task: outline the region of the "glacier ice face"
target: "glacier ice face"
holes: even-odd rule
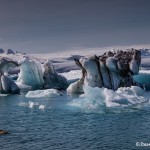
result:
[[[20,71],[19,76],[17,80],[17,83],[21,85],[27,85],[32,87],[32,89],[39,89],[43,88],[44,81],[43,79],[43,75],[42,68],[40,62],[31,60],[29,60],[26,58],[25,58],[21,61],[20,62]]]
[[[102,80],[100,76],[98,66],[95,60],[95,57],[89,58],[89,59],[85,57],[81,58],[80,60],[82,64],[82,67],[85,68],[86,72],[86,73],[84,84],[92,87],[101,87],[102,85]]]
[[[131,71],[132,69],[132,73],[135,75],[137,75],[139,72],[139,66],[138,66],[136,61],[134,60],[131,61],[129,67]]]
[[[75,99],[71,102],[68,105],[80,108],[83,110],[88,111],[94,111],[96,110],[104,112],[107,108],[121,108],[134,107],[146,102],[148,102],[148,98],[144,98],[144,92],[141,88],[136,86],[126,87],[122,87],[115,91],[105,88],[92,87],[88,86],[84,86],[83,88],[84,90],[84,94],[79,97],[80,98]]]
[[[106,60],[106,67],[108,68],[109,72],[111,87],[111,89],[116,90],[119,88],[121,80],[121,76],[119,72],[119,68],[118,70],[117,66],[118,68],[117,63],[117,59],[114,57],[108,57]],[[110,81],[106,81],[104,82],[108,82]],[[105,80],[105,76],[104,79],[102,80]],[[100,67],[101,69],[101,66]],[[103,75],[103,72],[102,73]]]
[[[47,89],[45,90],[41,90],[29,91],[26,95],[26,97],[35,98],[48,97],[56,97],[61,95],[59,91],[55,89]]]

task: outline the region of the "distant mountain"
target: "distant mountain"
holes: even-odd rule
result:
[[[4,54],[2,53],[9,54],[13,54],[14,56],[15,52],[14,51],[10,49],[6,50],[0,49],[0,54]]]
[[[13,54],[14,55],[15,54],[13,50],[9,49],[5,51],[7,55],[8,54]]]
[[[71,56],[65,60],[70,60],[79,59],[84,56],[78,55],[73,55]]]
[[[0,54],[6,52],[2,49],[0,49]]]
[[[26,53],[24,53],[17,51],[15,52],[11,49],[3,50],[1,47],[0,50],[0,54],[4,54],[8,55],[12,54],[13,55],[18,55],[18,54],[22,55],[26,55]],[[146,48],[142,48],[144,49],[138,49],[141,51],[141,55],[144,56],[150,56],[150,49]],[[79,59],[84,56],[80,55],[72,55],[69,57],[65,59],[68,60],[72,61],[76,58],[77,59]]]

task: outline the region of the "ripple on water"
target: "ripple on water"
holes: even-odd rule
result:
[[[108,110],[104,113],[101,113],[93,111],[87,112],[75,107],[68,106],[67,104],[72,101],[75,97],[63,94],[65,95],[56,98],[36,99],[32,100],[19,95],[0,98],[0,128],[11,132],[7,135],[0,136],[0,147],[2,150],[27,149],[33,150],[38,149],[50,150],[59,149],[64,150],[69,149],[92,149],[90,150],[97,149],[105,150],[110,149],[117,149],[121,150],[130,149],[136,149],[135,143],[141,140],[142,141],[147,142],[150,136],[150,132],[148,132],[150,129],[150,110],[148,105],[140,108],[135,108],[135,110],[131,112],[129,111],[116,113]],[[39,105],[32,108],[29,108],[29,102],[37,102]],[[39,108],[42,105],[47,107],[43,112]]]

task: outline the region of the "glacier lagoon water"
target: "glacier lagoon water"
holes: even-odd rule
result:
[[[149,143],[150,139],[150,109],[149,105],[139,108],[131,109],[131,110],[115,112],[111,111],[107,111],[101,114],[99,111],[90,111],[88,112],[75,107],[72,107],[68,105],[69,102],[78,97],[78,95],[68,95],[64,92],[62,96],[51,98],[26,98],[24,92],[20,95],[2,96],[0,98],[0,129],[6,130],[10,132],[10,134],[4,135],[0,135],[0,150],[42,150],[52,150],[59,149],[64,150],[81,149],[94,150],[98,149],[103,150],[120,150],[137,149],[136,142],[142,142]],[[45,109],[39,109],[39,106],[45,106]],[[150,93],[147,93],[149,98]]]

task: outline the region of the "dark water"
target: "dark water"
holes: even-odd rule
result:
[[[60,97],[54,98],[49,98],[33,99],[25,98],[24,95],[14,96],[0,97],[0,129],[6,130],[11,133],[7,135],[0,135],[0,150],[53,150],[57,149],[64,150],[118,150],[135,150],[140,148],[136,146],[136,142],[143,142],[150,143],[150,108],[148,107],[138,110],[132,112],[116,113],[106,113],[86,112],[67,106],[67,103],[73,99],[73,97],[65,95]],[[35,101],[47,107],[43,110],[41,110],[37,107],[29,108],[28,103],[30,101]],[[145,150],[148,147],[144,147]]]

